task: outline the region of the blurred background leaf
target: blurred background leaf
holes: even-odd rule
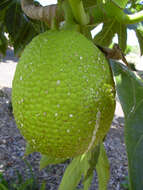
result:
[[[0,33],[0,52],[3,54],[5,54],[5,52],[8,46],[9,45],[14,47],[14,54],[20,56],[24,48],[32,39],[35,36],[42,32],[46,31],[48,28],[48,26],[44,23],[42,22],[29,19],[23,12],[21,8],[20,0],[1,0],[0,3],[0,17],[1,25],[3,26],[3,30]],[[8,34],[8,38],[6,38],[6,33]]]
[[[0,23],[0,53],[4,55],[6,54],[7,46],[8,46],[8,42],[4,32],[5,32],[5,30],[4,25]]]

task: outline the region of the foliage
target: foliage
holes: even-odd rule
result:
[[[121,187],[125,188],[123,189],[125,190],[129,190],[129,180],[127,175],[123,180],[122,184],[121,182]]]
[[[120,64],[115,62],[111,62],[111,64],[115,77],[116,83],[116,87],[119,98],[124,112],[125,118],[125,141],[127,149],[128,159],[129,174],[130,180],[130,189],[133,190],[142,189],[143,185],[143,179],[142,181],[143,171],[141,166],[142,164],[143,153],[142,149],[143,145],[142,137],[143,129],[142,125],[143,121],[142,118],[143,110],[142,108],[143,104],[142,100],[143,88],[143,81],[135,76],[131,71],[124,67]],[[127,88],[130,84],[131,88]]]
[[[28,178],[25,180],[22,175],[22,174],[19,173],[19,171],[16,171],[17,175],[17,179],[12,179],[11,182],[8,182],[4,177],[2,173],[0,173],[0,189],[2,190],[45,190],[45,185],[44,181],[41,185],[40,189],[39,189],[39,185],[36,180],[36,176],[35,178],[34,174],[32,170],[32,167],[27,160],[24,160],[26,165],[27,165],[30,171],[30,178]],[[28,176],[28,173],[25,175]]]
[[[26,45],[30,42],[33,37],[42,32],[46,30],[46,28],[47,28],[45,24],[38,21],[34,21],[27,17],[23,12],[21,8],[20,1],[18,0],[1,0],[0,3],[0,29],[1,27],[0,34],[0,52],[3,54],[5,54],[8,46],[9,45],[13,46],[16,55],[20,55],[25,46]],[[8,39],[6,39],[5,34],[6,33],[8,33]]]
[[[99,190],[106,190],[109,179],[110,174],[109,169],[109,164],[105,149],[103,144],[98,145],[95,149],[73,159],[72,161],[67,168],[64,174],[62,181],[60,185],[59,190],[65,190],[67,189],[72,190],[76,188],[76,187],[82,179],[83,187],[83,190],[87,190],[90,188],[92,180],[94,173],[95,168],[96,170],[98,175],[99,181]]]

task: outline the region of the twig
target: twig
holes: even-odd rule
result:
[[[107,59],[111,59],[122,60],[129,68],[129,65],[123,53],[118,44],[115,43],[112,49],[105,47],[101,47],[100,45],[96,45],[105,55],[107,58]]]

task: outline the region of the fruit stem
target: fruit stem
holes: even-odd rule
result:
[[[82,0],[69,0],[70,5],[75,19],[77,22],[78,23],[81,25],[87,25],[89,22],[89,17],[86,13],[83,6]]]
[[[62,7],[64,11],[65,19],[65,23],[63,27],[64,29],[73,30],[80,31],[80,26],[75,22],[71,7],[70,6],[68,1],[66,0],[64,2],[63,0]]]
[[[63,8],[65,15],[65,19],[66,23],[70,22],[68,23],[74,23],[74,19],[71,8],[67,0],[65,0],[64,2],[63,0],[62,7]]]

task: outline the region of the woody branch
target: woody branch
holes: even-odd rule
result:
[[[22,9],[26,15],[32,19],[43,21],[49,24],[51,24],[52,17],[53,18],[58,18],[56,19],[60,21],[59,22],[63,20],[63,16],[61,15],[59,16],[57,12],[58,12],[58,10],[57,5],[41,6],[42,5],[36,6],[33,1],[34,0],[21,0],[21,5]]]

